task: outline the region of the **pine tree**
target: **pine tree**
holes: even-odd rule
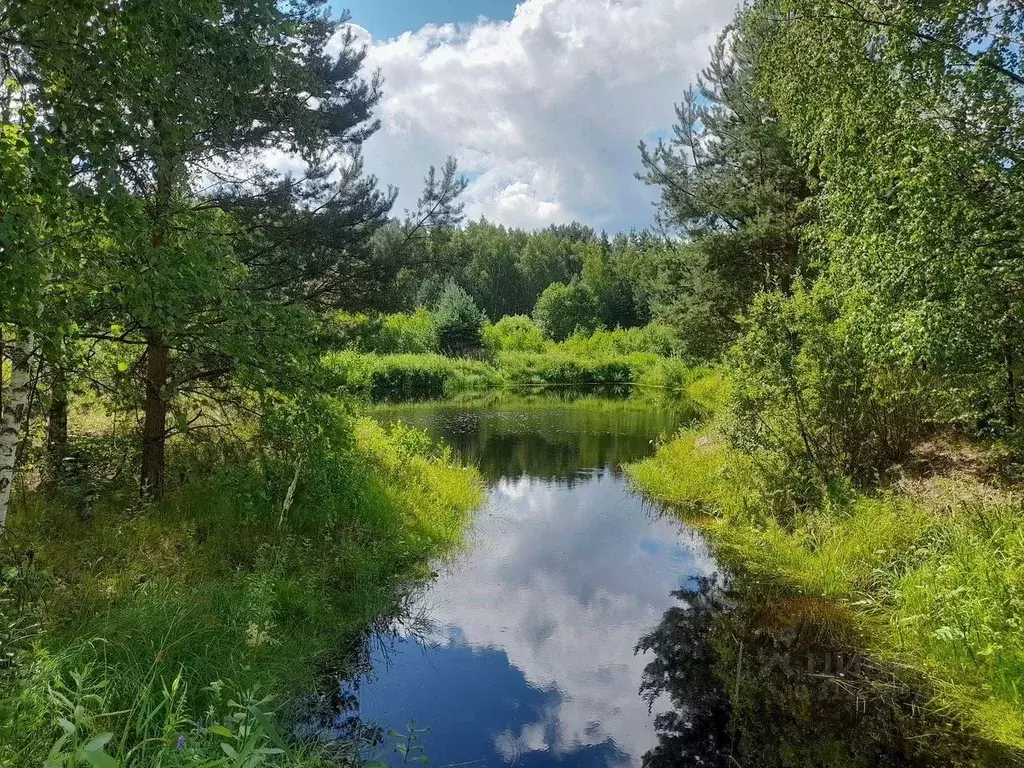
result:
[[[720,353],[739,332],[735,319],[764,287],[786,287],[800,265],[800,203],[809,195],[805,174],[790,150],[786,128],[756,88],[757,38],[744,29],[742,19],[724,32],[713,49],[710,64],[676,109],[678,121],[671,138],[652,148],[640,144],[644,172],[639,178],[660,188],[659,225],[682,238],[678,246],[663,253],[654,301],[656,318],[679,327],[691,353],[706,358]]]

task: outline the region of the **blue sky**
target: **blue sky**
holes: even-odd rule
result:
[[[376,39],[387,39],[408,31],[416,31],[428,23],[442,24],[450,22],[465,23],[475,22],[481,15],[492,20],[507,20],[512,18],[518,0],[332,0],[337,10],[348,8],[352,13],[353,21],[369,30]]]

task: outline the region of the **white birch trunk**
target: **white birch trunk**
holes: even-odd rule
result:
[[[10,355],[12,362],[12,373],[7,391],[8,401],[0,419],[0,538],[6,531],[6,523],[17,460],[18,446],[23,427],[29,416],[29,408],[33,383],[36,354],[34,334],[30,330],[20,339],[10,344]]]

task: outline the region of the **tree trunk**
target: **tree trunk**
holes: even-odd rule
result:
[[[166,424],[168,409],[168,402],[165,387],[170,377],[170,351],[158,333],[150,332],[147,336],[144,419],[142,446],[142,459],[140,493],[148,500],[161,500],[165,491]]]
[[[5,373],[4,369],[6,353],[4,327],[0,324],[0,419],[2,419],[5,407],[4,390],[4,377]]]
[[[1004,361],[1006,376],[1007,416],[1007,426],[1012,429],[1016,427],[1018,409],[1015,376],[1015,358],[1013,345],[1011,340],[1008,336],[1004,344]]]
[[[62,369],[54,368],[51,387],[51,398],[48,413],[47,438],[47,451],[54,470],[60,474],[64,459],[67,455],[68,435],[68,395],[67,378]]]
[[[34,371],[36,352],[34,335],[30,330],[24,337],[11,345],[12,372],[9,389],[9,402],[0,421],[0,538],[5,532],[10,500],[18,454],[19,442],[22,428],[28,421],[34,378]]]

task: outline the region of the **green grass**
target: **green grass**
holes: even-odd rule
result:
[[[324,362],[336,377],[339,388],[374,402],[438,399],[477,389],[534,386],[634,385],[672,389],[686,389],[704,372],[695,370],[680,360],[644,353],[586,357],[555,350],[541,353],[521,352],[500,352],[487,362],[432,355],[382,355],[347,352],[330,355]]]
[[[655,456],[627,468],[633,484],[705,530],[722,558],[767,579],[780,580],[809,594],[832,598],[853,608],[863,623],[877,655],[924,672],[935,686],[936,707],[964,719],[986,737],[1017,748],[1024,747],[1024,634],[1024,534],[1018,502],[984,501],[979,487],[966,481],[939,483],[930,494],[910,494],[893,490],[870,494],[849,492],[833,499],[824,508],[779,516],[773,508],[774,500],[745,456],[733,450],[710,424],[685,431],[661,447]]]
[[[269,492],[258,461],[237,461],[205,474],[193,465],[195,477],[155,509],[138,509],[127,490],[109,492],[97,504],[92,521],[82,521],[60,494],[33,492],[12,516],[12,537],[20,550],[34,549],[35,562],[5,574],[0,591],[0,646],[20,648],[16,666],[0,669],[0,765],[39,765],[64,732],[71,734],[61,750],[67,765],[87,764],[82,748],[99,733],[114,734],[104,749],[125,764],[202,765],[225,755],[221,742],[239,751],[258,733],[260,748],[276,748],[269,729],[258,719],[327,684],[357,658],[368,625],[393,613],[407,584],[430,576],[430,561],[458,547],[470,511],[482,501],[483,485],[478,473],[460,467],[421,433],[400,426],[387,430],[364,418],[351,425],[352,442],[303,466],[293,506],[282,516],[282,495]],[[283,765],[317,765],[323,756],[289,746],[283,754],[265,754],[266,762]],[[40,622],[44,631],[35,639],[5,637],[3,628],[19,617]],[[220,734],[196,727],[199,721],[223,724]],[[268,691],[277,698],[259,702]]]

